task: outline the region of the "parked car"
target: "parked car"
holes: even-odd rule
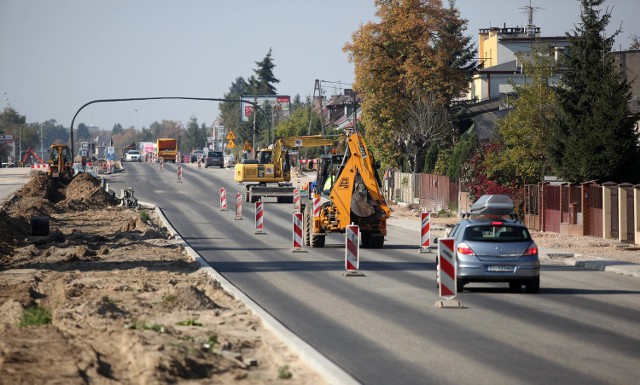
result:
[[[224,155],[224,167],[230,167],[235,166],[236,162],[236,159],[234,155]]]
[[[141,155],[139,150],[129,150],[125,155],[125,161],[129,162],[131,161],[135,161],[140,162],[141,160]]]
[[[201,157],[201,159],[204,159],[205,155],[206,155],[204,150],[196,150],[191,153],[191,163],[194,163],[198,161],[198,157]]]
[[[466,284],[472,282],[507,282],[511,291],[519,290],[524,285],[528,293],[538,293],[540,286],[540,263],[538,253],[538,248],[525,225],[516,219],[513,203],[507,195],[483,195],[471,208],[470,212],[449,233],[448,238],[453,238],[456,252],[457,270],[457,291],[462,292]]]
[[[205,168],[206,168],[210,166],[219,166],[220,168],[224,168],[224,160],[223,153],[220,151],[207,151],[205,158]]]

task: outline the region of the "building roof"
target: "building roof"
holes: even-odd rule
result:
[[[508,62],[503,63],[493,66],[481,69],[477,72],[481,73],[513,73],[519,71],[517,64],[517,60],[513,60]]]
[[[479,141],[488,141],[492,139],[494,135],[495,131],[495,127],[498,120],[502,119],[507,116],[511,109],[505,109],[503,110],[494,111],[476,115],[473,119],[475,126],[475,131],[477,135]]]

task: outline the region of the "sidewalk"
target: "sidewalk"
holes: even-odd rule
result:
[[[569,250],[565,250],[554,248],[543,247],[539,246],[539,256],[542,264],[548,264],[555,265],[560,264],[593,270],[601,271],[640,278],[640,264],[633,263],[612,259],[605,259],[585,254],[576,254]],[[416,220],[392,217],[388,221],[388,225],[410,230],[415,230],[417,240],[420,228],[420,222]],[[434,226],[432,229],[432,238],[444,236],[444,230]],[[416,249],[420,245],[416,241]]]
[[[31,168],[27,167],[20,167],[18,168],[0,168],[0,207],[2,207],[7,200],[18,190],[31,179]]]

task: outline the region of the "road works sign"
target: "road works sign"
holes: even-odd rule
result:
[[[231,139],[230,138],[226,146],[228,148],[236,148],[236,146],[233,140]]]

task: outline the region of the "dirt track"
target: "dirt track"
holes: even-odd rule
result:
[[[259,384],[323,384],[323,379],[309,369],[278,340],[265,330],[258,319],[241,303],[222,290],[157,224],[153,211],[127,209],[115,206],[116,201],[103,191],[95,178],[80,173],[68,186],[57,185],[42,175],[34,177],[0,213],[0,232],[3,236],[0,252],[0,384],[223,384],[232,383]],[[30,217],[35,216],[50,217],[50,236],[31,237]],[[50,315],[50,322],[32,326],[19,326],[26,321],[23,315],[35,309]]]

